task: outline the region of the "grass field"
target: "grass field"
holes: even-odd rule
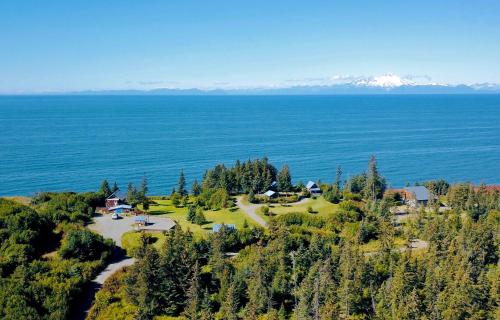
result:
[[[133,252],[140,246],[140,242],[141,232],[133,231],[134,230],[127,232],[122,235],[122,246],[126,251],[129,256],[133,256]],[[165,241],[166,237],[162,232],[148,232],[148,234],[151,238],[154,247],[159,249]]]
[[[149,214],[162,216],[170,218],[176,221],[184,230],[188,230],[188,229],[196,235],[203,235],[212,230],[212,226],[215,224],[234,224],[237,229],[242,229],[245,219],[250,226],[257,225],[254,221],[250,219],[238,208],[227,208],[215,211],[211,210],[204,211],[204,214],[208,222],[201,226],[192,223],[187,220],[187,208],[173,206],[170,200],[155,200],[155,204],[151,205],[150,206]],[[141,206],[138,208],[142,210]]]
[[[314,212],[310,214],[326,217],[333,213],[336,209],[338,205],[331,203],[327,201],[322,197],[318,197],[314,199],[311,198],[296,204],[288,204],[284,205],[278,204],[273,204],[270,206],[270,210],[273,214],[278,215],[294,212],[302,212],[307,213],[310,206]],[[257,214],[263,218],[264,220],[269,221],[269,217],[264,215],[257,209]]]

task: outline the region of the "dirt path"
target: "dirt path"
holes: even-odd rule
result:
[[[134,217],[125,217],[122,219],[116,220],[112,220],[109,215],[94,217],[94,223],[88,226],[90,229],[106,238],[110,238],[114,240],[117,247],[114,254],[114,260],[92,281],[98,284],[102,285],[107,278],[125,266],[131,266],[134,262],[134,258],[129,257],[124,254],[124,251],[121,247],[121,238],[124,233],[132,230],[132,225],[134,222]]]
[[[70,319],[84,320],[93,304],[95,295],[100,289],[105,281],[114,273],[124,267],[132,265],[135,261],[135,259],[127,256],[121,245],[121,238],[124,233],[132,230],[132,225],[134,221],[134,217],[125,217],[119,220],[112,220],[110,215],[104,215],[102,216],[94,217],[94,223],[89,225],[88,228],[106,238],[110,238],[114,240],[116,245],[113,255],[113,259],[84,289],[83,295],[79,304],[79,308],[73,312]]]
[[[249,217],[263,227],[266,228],[268,227],[267,223],[263,218],[256,214],[256,210],[262,206],[261,204],[250,204],[246,205],[242,203],[241,198],[242,197],[239,197],[236,203],[239,208]]]
[[[261,207],[265,205],[263,204],[243,204],[241,200],[241,197],[238,197],[236,203],[239,208],[248,216],[253,220],[262,226],[262,227],[267,228],[268,226],[267,222],[255,212]],[[299,201],[294,203],[289,203],[290,206],[301,204],[309,201],[311,199],[309,198],[304,198]]]

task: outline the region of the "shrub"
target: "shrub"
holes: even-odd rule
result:
[[[263,207],[259,207],[261,208],[259,209],[262,214],[266,216],[268,216],[270,213],[270,208],[267,206],[261,206]]]
[[[114,245],[111,239],[105,239],[100,235],[94,233],[86,229],[79,228],[70,231],[66,234],[62,242],[62,244],[59,250],[59,255],[63,258],[75,258],[81,261],[88,261],[104,259],[110,256],[112,248]]]

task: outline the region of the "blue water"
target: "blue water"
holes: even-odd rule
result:
[[[0,97],[0,195],[27,195],[46,190],[95,190],[103,178],[118,182],[124,189],[129,181],[137,183],[146,172],[152,194],[169,193],[177,180],[179,170],[183,168],[189,182],[217,163],[231,164],[236,160],[267,156],[277,167],[289,163],[295,181],[312,179],[333,180],[337,165],[342,165],[344,178],[364,170],[371,154],[377,155],[380,170],[394,187],[428,179],[443,178],[453,181],[500,183],[500,96],[491,95],[449,96],[421,96],[200,96],[184,97],[150,96],[54,96]]]

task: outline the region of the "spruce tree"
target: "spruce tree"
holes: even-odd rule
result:
[[[115,181],[113,184],[113,186],[111,190],[112,193],[114,193],[120,190],[119,189],[117,182]]]
[[[199,272],[199,266],[197,260],[193,269],[193,274],[190,282],[190,286],[187,292],[187,304],[184,313],[187,319],[192,320],[198,320],[198,314],[200,309],[201,299]]]
[[[196,179],[195,179],[192,185],[191,190],[192,195],[197,196],[201,193],[201,187]]]
[[[233,280],[229,286],[229,287],[224,297],[224,299],[221,306],[220,312],[222,316],[222,319],[229,320],[236,320],[238,319],[237,315],[238,307],[238,301],[236,293],[235,283]]]
[[[183,196],[187,194],[185,187],[186,182],[183,170],[181,169],[179,176],[177,191],[181,196]]]
[[[291,191],[293,186],[292,187],[291,177],[288,165],[284,165],[280,172],[279,172],[277,180],[278,190],[282,192],[287,192]]]
[[[106,179],[102,181],[99,192],[105,197],[109,197],[110,196],[112,192],[109,185],[108,181]]]
[[[196,206],[192,205],[191,204],[188,208],[187,219],[189,222],[194,223],[194,222],[196,215],[196,210],[197,212]]]
[[[341,183],[342,171],[341,166],[338,166],[336,170],[336,175],[334,183],[334,185],[338,188],[336,189],[340,191],[342,186],[341,187]]]

